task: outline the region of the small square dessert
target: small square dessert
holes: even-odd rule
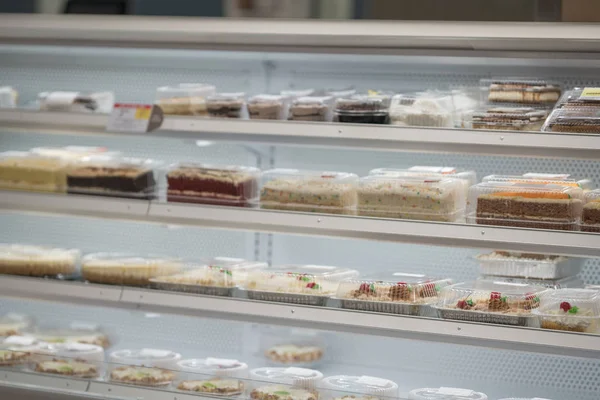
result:
[[[364,400],[387,399],[393,399],[398,397],[398,384],[390,380],[369,376],[360,376],[338,375],[325,378],[319,383],[319,387],[328,391],[333,399],[359,399]],[[353,395],[349,395],[346,393],[353,393]]]
[[[583,207],[581,223],[581,231],[588,232],[593,232],[600,233],[600,188],[589,192],[585,194],[585,204]]]
[[[99,376],[100,367],[104,361],[104,349],[99,346],[69,342],[65,343],[48,344],[36,351],[35,360],[36,358],[35,371],[44,373],[64,375],[82,378],[94,378]]]
[[[292,102],[289,112],[289,120],[306,121],[331,121],[333,118],[332,109],[334,98],[326,96],[308,96],[306,97],[299,97]]]
[[[43,156],[25,152],[9,151],[0,153],[0,189],[21,190],[47,192],[66,192],[66,170],[67,164],[65,160],[60,158]]]
[[[540,131],[548,115],[548,110],[538,109],[527,107],[496,107],[489,108],[472,113],[471,118],[472,129],[501,130],[528,131]]]
[[[169,275],[181,272],[182,264],[178,259],[158,256],[149,256],[145,257],[122,253],[94,253],[83,256],[82,263],[82,275],[85,280],[96,283],[124,285],[144,286],[149,284],[151,278]]]
[[[52,360],[42,361],[35,364],[35,372],[60,375],[81,378],[95,378],[99,376],[98,366],[94,364],[78,360],[69,360],[56,359]]]
[[[334,120],[339,122],[346,123],[388,124],[389,108],[389,103],[386,104],[386,99],[376,96],[370,96],[357,95],[347,98],[339,98],[335,105]]]
[[[173,371],[177,369],[177,364],[181,359],[181,354],[167,350],[151,349],[126,349],[112,352],[109,357],[111,363],[119,364],[123,366],[113,368],[109,374],[109,379],[116,382],[144,386],[166,386],[172,383],[176,376]]]
[[[488,400],[488,396],[486,394],[468,389],[464,389],[447,387],[441,387],[439,388],[422,388],[413,390],[409,392],[408,400]]]
[[[303,389],[296,388],[284,385],[279,385],[276,384],[272,385],[265,385],[252,390],[249,397],[254,400],[318,400],[319,396],[317,392]]]
[[[263,172],[263,183],[260,193],[260,202],[261,208],[295,211],[353,215],[357,213],[355,209],[357,201],[356,189],[358,181],[358,175],[340,172],[318,171],[306,171],[291,169],[274,169]]]
[[[237,93],[219,93],[208,97],[206,101],[208,113],[212,118],[228,118],[239,119],[247,117],[247,113],[245,97],[245,93],[241,92]]]
[[[178,383],[178,390],[206,393],[225,396],[239,394],[244,391],[244,383],[241,379],[247,378],[248,372],[248,368],[247,364],[235,360],[211,358],[197,359],[183,360],[178,363],[178,367],[182,372],[181,374],[184,379]]]
[[[141,386],[157,387],[170,385],[175,378],[175,374],[168,370],[160,368],[150,367],[126,366],[122,366],[113,369],[110,373],[110,381],[115,382]]]
[[[557,84],[551,83],[544,80],[535,79],[513,78],[497,78],[490,80],[482,80],[482,86],[487,88],[488,92],[487,101],[492,103],[496,102],[501,103],[517,103],[540,104],[553,104],[557,102],[561,95],[561,89]]]
[[[250,379],[256,382],[257,387],[251,392],[250,398],[260,400],[267,400],[275,398],[283,400],[305,400],[312,399],[317,400],[319,396],[316,389],[323,376],[321,372],[313,369],[289,367],[290,368],[266,367],[254,369],[250,371]],[[261,386],[264,383],[272,383]]]
[[[581,266],[581,259],[569,258],[563,256],[499,251],[495,251],[490,253],[477,255],[476,258],[479,263],[480,274],[489,275],[522,278],[552,280],[575,276],[580,272]]]
[[[114,93],[105,91],[103,92],[91,92],[55,91],[53,92],[43,92],[38,94],[38,99],[40,110],[44,111],[67,112],[88,112],[107,114],[112,111],[114,103]]]
[[[242,393],[244,389],[244,382],[236,379],[218,378],[211,378],[213,379],[201,380],[191,380],[181,381],[176,388],[183,391],[189,391],[203,393],[209,393],[213,395],[231,396]]]
[[[260,174],[260,170],[252,167],[238,166],[221,166],[197,163],[178,163],[169,167],[166,177],[168,186],[167,191],[167,201],[172,202],[178,202],[242,207],[250,207],[257,201]]]
[[[10,366],[23,365],[29,362],[31,357],[31,352],[27,351],[19,350],[14,349],[0,345],[0,366]]]
[[[286,120],[288,116],[289,98],[281,95],[272,95],[264,94],[251,97],[248,101],[247,105],[250,119],[271,120]]]
[[[548,329],[577,332],[598,333],[600,326],[600,291],[589,289],[559,289],[542,294],[540,301],[540,306],[536,313],[540,316],[541,328]]]
[[[159,87],[157,91],[155,104],[161,107],[164,115],[176,115],[189,116],[193,115],[202,116],[207,116],[208,114],[206,99],[210,96],[214,95],[216,91],[215,86],[201,83],[189,83],[170,86]]]
[[[74,322],[65,327],[37,327],[25,334],[42,342],[53,344],[68,343],[76,343],[99,346],[105,348],[110,347],[110,341],[108,335],[102,331],[96,324],[90,324]]]
[[[77,274],[81,251],[73,249],[65,249],[42,246],[38,246],[17,244],[0,244],[0,274],[23,275],[21,276],[55,277],[66,278]]]
[[[323,351],[321,347],[308,345],[307,346],[292,344],[283,344],[270,347],[265,352],[265,356],[271,361],[278,364],[310,364],[319,361],[323,356]]]

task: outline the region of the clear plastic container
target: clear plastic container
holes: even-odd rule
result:
[[[289,111],[289,98],[285,96],[264,94],[262,95],[257,95],[250,98],[247,105],[250,119],[271,120],[287,120]]]
[[[33,321],[32,318],[26,315],[14,313],[9,313],[4,315],[0,316],[0,338],[18,335],[22,335],[25,331],[33,325]]]
[[[75,249],[66,249],[43,246],[39,246],[20,244],[0,244],[0,274],[5,274],[29,276],[67,278],[78,275],[81,252]]]
[[[206,100],[207,110],[209,115],[214,118],[247,119],[248,114],[245,97],[245,93],[241,92],[236,93],[219,93],[209,96]]]
[[[110,353],[109,358],[111,363],[108,377],[110,381],[141,386],[150,386],[155,387],[166,386],[170,384],[175,380],[176,376],[174,372],[178,367],[177,363],[181,360],[181,354],[167,350],[144,348],[142,349],[131,349],[121,350]]]
[[[504,282],[525,284],[539,286],[552,289],[569,288],[584,288],[584,282],[576,276],[571,276],[558,279],[536,279],[528,278],[506,277],[500,277],[492,275],[482,275],[477,279],[486,280],[492,280]]]
[[[581,269],[581,259],[569,258],[563,256],[522,253],[499,251],[495,251],[490,253],[478,255],[474,258],[478,259],[480,274],[487,275],[522,278],[552,280],[564,278],[577,275]]]
[[[465,204],[464,180],[441,177],[431,177],[423,178],[408,176],[371,175],[360,179],[358,191],[358,215],[385,218],[454,222],[464,218]]]
[[[166,174],[167,186],[167,201],[172,202],[179,202],[240,207],[252,207],[258,200],[260,172],[257,168],[242,166],[222,166],[198,163],[179,163],[169,166]]]
[[[467,209],[467,222],[485,225],[495,225],[513,227],[562,230],[578,230],[583,204],[583,192],[581,188],[568,186],[539,183],[527,183],[490,181],[481,183],[470,188]]]
[[[111,346],[109,335],[96,324],[84,322],[73,322],[65,326],[50,326],[36,327],[32,329],[27,329],[22,336],[30,337],[43,342],[52,344],[75,343],[88,344],[107,348]]]
[[[177,362],[178,370],[183,371],[179,374],[180,380],[177,386],[178,390],[187,392],[204,393],[209,395],[224,396],[240,395],[244,390],[245,386],[243,379],[246,379],[248,375],[248,365],[237,360],[212,358],[204,359],[188,359]]]
[[[155,104],[159,105],[165,115],[190,115],[207,116],[208,114],[206,98],[210,96],[214,95],[216,91],[215,86],[201,83],[186,83],[170,86],[165,86],[157,88],[156,99]]]
[[[547,104],[552,105],[558,101],[561,95],[561,88],[557,83],[539,79],[523,78],[493,78],[480,80],[483,91],[485,100],[491,103],[516,103],[539,104]]]
[[[292,101],[289,110],[289,120],[304,121],[332,121],[333,117],[333,111],[332,109],[334,101],[334,97],[322,96],[306,96],[304,97],[299,97]]]
[[[257,400],[317,400],[318,396],[316,389],[323,376],[321,372],[316,370],[303,368],[291,367],[284,368],[274,367],[264,367],[254,369],[250,371],[250,377],[253,381],[254,388],[251,393],[250,398]]]
[[[353,215],[356,213],[358,176],[354,174],[341,172],[317,171],[311,171],[291,169],[272,169],[264,172],[262,176],[262,186],[260,194],[260,204],[262,208],[295,211]]]
[[[91,146],[65,146],[63,147],[38,147],[30,149],[30,153],[42,156],[60,158],[68,162],[80,160],[85,157],[97,155],[110,156],[118,156],[122,153],[115,151],[109,151],[107,147]]]
[[[327,392],[333,400],[349,399],[345,396],[353,396],[354,399],[361,400],[373,400],[381,398],[387,398],[394,399],[398,397],[398,384],[390,380],[368,376],[358,376],[338,375],[324,378],[319,384],[319,388]]]
[[[66,168],[67,164],[65,160],[55,157],[48,157],[34,154],[27,152],[9,151],[0,153],[0,189],[23,190],[29,191],[52,192],[66,192]]]
[[[141,256],[133,254],[123,253],[93,253],[84,256],[82,260],[82,275],[85,280],[96,283],[124,285],[143,286],[149,285],[151,279],[160,276],[164,276],[174,274],[181,271],[183,264],[179,259],[160,256]]]
[[[598,291],[600,291],[600,285],[596,285],[589,284],[585,285],[586,290],[587,289],[590,289]]]
[[[0,341],[0,367],[7,367],[22,366],[27,364],[33,360],[36,354],[45,346],[35,339],[30,337],[20,336],[10,336]]]
[[[501,130],[526,131],[540,131],[548,115],[548,110],[538,109],[527,107],[495,107],[481,110],[474,112],[470,115],[470,125],[472,129]]]
[[[592,109],[600,109],[600,88],[588,87],[584,88],[580,87],[576,87],[569,91],[565,91],[555,106],[555,109],[565,108],[570,109],[575,109],[579,108],[583,109],[587,108]]]
[[[32,368],[35,372],[47,374],[62,375],[70,377],[85,378],[98,378],[102,375],[102,371],[104,367],[104,349],[99,346],[71,342],[63,343],[49,344],[45,345],[33,354]]]
[[[315,95],[315,89],[309,88],[307,89],[299,89],[281,90],[280,95],[294,99],[302,97],[311,96]]]
[[[590,191],[585,194],[585,203],[583,207],[582,214],[580,229],[585,232],[591,232],[600,233],[600,189],[595,189],[597,190]]]
[[[544,293],[540,298],[540,304],[539,308],[536,312],[540,319],[540,324],[542,329],[547,329],[578,332],[596,333],[600,332],[600,292],[596,290],[584,289],[559,289]]]
[[[330,96],[336,99],[341,98],[350,97],[356,94],[356,90],[354,88],[350,87],[348,88],[337,89],[335,88],[330,88],[325,90],[324,93],[326,96]]]
[[[468,389],[453,388],[445,387],[441,387],[439,388],[426,388],[416,389],[409,392],[409,400],[486,400],[489,398],[486,394]]]
[[[388,124],[389,110],[389,104],[386,104],[386,98],[371,96],[356,95],[348,98],[338,98],[335,104],[334,120],[338,122],[347,123]]]
[[[510,398],[498,399],[501,400],[550,400],[550,399],[535,397],[537,398]]]
[[[544,287],[498,281],[477,280],[477,281],[461,283],[445,287],[440,293],[436,307],[439,317],[447,319],[521,326],[537,326],[537,319],[531,315],[533,310],[539,307],[540,295],[548,290]]]
[[[582,190],[587,191],[594,189],[594,183],[589,179],[576,180],[571,178],[569,174],[557,174],[535,173],[526,173],[521,176],[503,175],[489,175],[482,178],[482,182],[509,182],[525,184],[539,184],[568,186],[581,188]]]
[[[111,112],[113,108],[115,100],[114,93],[108,91],[92,92],[54,91],[52,92],[43,92],[38,94],[38,99],[40,110],[44,111],[63,112],[89,112],[107,114]]]
[[[546,120],[541,131],[548,132],[586,134],[600,134],[600,117],[597,115],[600,111],[600,105],[592,107],[590,106],[578,106],[575,104],[570,104],[568,108],[564,107],[559,109],[555,109]]]
[[[67,170],[67,192],[73,194],[82,194],[129,198],[133,198],[150,200],[156,198],[157,187],[154,172],[160,164],[152,160],[145,159],[118,157],[100,155],[86,157],[70,164]]]
[[[259,268],[267,268],[269,264],[262,262],[255,262],[242,259],[237,259],[222,257],[217,257],[197,264],[193,263],[186,265],[185,271],[174,275],[162,276],[150,279],[153,288],[161,290],[167,290],[207,295],[228,296],[232,296],[234,290],[237,286],[245,284],[248,274]]]
[[[309,265],[284,265],[276,267],[255,270],[250,273],[245,288],[248,292],[248,298],[258,300],[302,304],[324,306],[328,298],[336,293],[341,281],[348,278],[358,277],[359,273],[355,270],[331,266]]]
[[[449,279],[442,279],[432,278],[419,274],[411,274],[400,272],[387,272],[364,277],[348,279],[341,282],[337,292],[336,298],[340,300],[342,308],[366,311],[410,315],[427,315],[428,305],[437,303],[439,291],[453,282]]]
[[[399,94],[392,97],[389,112],[390,123],[393,125],[406,126],[437,127],[454,127],[455,117],[453,108],[447,106],[449,105],[439,94],[427,93],[423,93],[415,95],[408,95]]]
[[[18,96],[18,92],[11,87],[7,86],[2,86],[4,87],[0,87],[0,108],[14,108],[17,106]]]
[[[269,326],[267,327],[261,327],[259,333],[260,347],[258,356],[265,356],[268,364],[278,366],[292,366],[306,368],[313,368],[321,363],[326,352],[326,343],[324,335],[319,331],[297,328],[290,328]]]

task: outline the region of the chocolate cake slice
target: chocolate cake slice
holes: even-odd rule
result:
[[[132,166],[124,167],[119,166],[115,167],[107,166],[82,166],[71,169],[67,174],[67,179],[68,193],[102,195],[120,197],[132,197],[146,199],[151,199],[155,197],[153,190],[156,184],[153,171],[145,168]]]

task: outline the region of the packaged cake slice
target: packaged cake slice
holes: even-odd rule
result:
[[[160,276],[149,280],[155,289],[177,291],[199,294],[223,296],[232,296],[234,289],[238,286],[245,284],[249,273],[254,270],[261,268],[267,268],[269,264],[262,262],[257,262],[225,257],[215,257],[215,258],[202,261],[198,263],[187,263],[184,268],[183,272],[172,275]]]
[[[479,270],[482,275],[487,275],[545,280],[555,280],[575,276],[580,272],[582,259],[572,258],[562,256],[526,253],[522,253],[501,251],[495,251],[490,253],[477,255],[476,258],[479,263]]]
[[[534,182],[528,183],[493,181],[480,183],[470,188],[469,193],[467,212],[467,222],[485,225],[497,225],[501,226],[561,230],[578,230],[583,204],[583,190],[578,187]]]
[[[393,125],[406,126],[435,127],[445,127],[450,128],[454,127],[455,119],[454,110],[451,98],[448,94],[444,94],[431,92],[424,92],[411,95],[399,94],[392,97],[389,112],[390,123]]]
[[[0,244],[0,274],[6,274],[27,276],[48,277],[63,279],[73,277],[78,275],[81,252],[75,249],[67,249],[43,246],[20,244]]]
[[[585,194],[584,204],[582,214],[580,230],[586,232],[591,232],[600,233],[600,189],[595,189],[597,190],[590,191]]]
[[[232,359],[223,359],[210,357],[203,359],[188,359],[177,362],[177,366],[180,371],[179,376],[180,380],[177,385],[177,389],[186,392],[193,392],[219,396],[229,396],[238,395],[244,392],[246,385],[245,379],[248,377],[248,364]]]
[[[0,340],[0,367],[12,366],[23,366],[34,360],[46,346],[45,344],[31,337],[13,335]]]
[[[250,376],[253,386],[250,397],[256,400],[317,400],[319,397],[317,390],[319,383],[324,376],[320,371],[306,368],[289,367],[285,368],[277,367],[263,367],[250,370]]]
[[[287,120],[289,112],[289,108],[290,98],[282,95],[276,95],[262,94],[251,97],[248,101],[247,105],[250,119],[271,120]]]
[[[322,332],[309,329],[293,328],[270,326],[260,326],[257,333],[260,337],[259,351],[257,356],[264,356],[269,365],[280,366],[290,366],[306,368],[313,368],[319,365],[327,351],[326,340],[326,336]]]
[[[207,105],[206,101],[207,97],[214,95],[216,91],[215,86],[202,83],[184,83],[170,86],[165,86],[157,88],[155,104],[159,105],[165,115],[205,116],[208,115]]]
[[[92,253],[84,256],[82,260],[82,275],[84,279],[90,282],[108,284],[140,286],[145,286],[150,284],[150,279],[160,276],[172,275],[181,271],[183,264],[180,259],[168,257],[148,255],[144,256],[126,253]]]
[[[338,122],[347,123],[388,124],[389,108],[389,104],[384,97],[377,96],[355,95],[347,98],[338,98],[335,103],[334,120]]]
[[[16,151],[8,151],[0,153],[0,189],[19,190],[42,192],[65,192],[67,184],[66,179],[66,171],[67,163],[63,158],[44,156],[28,152]]]
[[[260,193],[260,202],[261,208],[270,209],[294,211],[339,214],[348,214],[352,215],[356,213],[357,196],[356,191],[358,180],[358,176],[354,174],[341,172],[296,170],[297,169],[272,169],[264,172],[262,176],[262,187]]]
[[[23,336],[33,338],[42,342],[53,344],[68,343],[75,343],[88,344],[107,348],[112,345],[107,332],[97,324],[83,321],[76,321],[66,324],[47,325],[37,326],[28,329],[22,334]]]
[[[543,109],[538,109],[530,107],[488,107],[476,111],[470,114],[470,125],[472,129],[497,130],[528,131],[540,131],[550,111]]]
[[[358,190],[358,215],[385,218],[453,222],[463,220],[466,203],[464,180],[460,179],[447,178],[443,176],[423,177],[391,175],[370,175],[360,179]]]
[[[350,278],[345,280],[340,283],[336,296],[341,302],[343,308],[367,311],[411,315],[427,315],[428,306],[437,302],[439,293],[442,289],[452,283],[450,279],[431,278],[421,274],[412,274],[391,271],[386,273],[375,274],[370,276]]]
[[[206,102],[208,113],[211,117],[216,118],[247,119],[248,115],[245,97],[245,93],[241,92],[236,93],[219,93],[207,97]]]
[[[100,346],[70,342],[65,343],[45,344],[36,350],[36,353],[32,355],[33,362],[32,369],[36,372],[45,374],[62,375],[70,377],[83,378],[98,378],[102,376],[104,365],[104,349]]]
[[[415,389],[409,392],[409,400],[488,400],[488,396],[483,393],[468,389],[445,387],[438,388],[425,388]]]
[[[249,298],[259,300],[303,304],[324,306],[328,298],[336,293],[341,280],[358,276],[359,271],[331,266],[311,265],[283,265],[277,267],[253,270],[249,273],[245,288],[248,292]]]
[[[562,108],[555,109],[546,120],[541,131],[547,132],[581,134],[600,134],[600,118],[598,114],[600,111],[600,104],[592,106],[583,106],[575,104],[571,104]]]
[[[481,80],[482,93],[485,98],[481,99],[491,103],[516,103],[539,104],[547,104],[552,105],[558,101],[561,95],[561,89],[558,83],[541,79],[521,78],[511,78],[499,78],[485,79]]]
[[[584,288],[584,282],[576,276],[572,276],[556,279],[539,279],[531,278],[509,277],[500,277],[492,275],[487,275],[483,274],[477,279],[486,280],[491,280],[503,282],[516,283],[545,287],[550,289],[573,288]]]
[[[439,296],[439,300],[435,306],[439,317],[446,319],[471,321],[476,322],[523,326],[537,326],[537,319],[532,316],[532,310],[537,309],[540,303],[540,296],[549,289],[543,287],[531,285],[488,280],[479,280],[475,281],[460,283],[443,288]]]
[[[113,108],[115,98],[113,92],[106,91],[92,92],[57,91],[51,92],[43,92],[38,94],[38,99],[40,110],[45,111],[68,112],[87,112],[107,114],[111,112]]]
[[[318,384],[322,394],[327,396],[333,400],[351,399],[362,400],[377,400],[394,399],[398,397],[398,384],[390,380],[371,376],[361,376],[338,375],[325,378]]]
[[[160,387],[170,385],[176,378],[177,363],[182,359],[181,354],[169,350],[145,348],[140,349],[126,349],[112,352],[109,356],[110,361],[108,379],[113,382],[142,386]]]
[[[575,332],[600,333],[600,292],[596,290],[586,289],[559,289],[544,293],[540,298],[540,305],[536,313],[540,319],[540,324],[542,329],[549,329]]]
[[[168,167],[166,174],[167,188],[167,201],[172,202],[178,202],[239,207],[251,207],[255,205],[258,199],[259,181],[261,174],[260,169],[245,166],[219,165],[186,162],[174,164]]]
[[[509,175],[489,175],[482,178],[482,182],[510,182],[526,184],[548,184],[574,187],[578,187],[585,191],[593,190],[595,187],[591,179],[582,179],[578,180],[571,178],[570,174],[535,173],[529,172],[531,173],[526,173],[521,176]]]
[[[67,193],[143,199],[148,200],[156,198],[156,189],[155,171],[161,164],[153,160],[106,155],[96,155],[83,158],[70,163],[67,172]]]
[[[289,120],[304,121],[332,121],[333,117],[333,109],[334,98],[326,96],[305,96],[294,99],[292,102],[289,109]]]

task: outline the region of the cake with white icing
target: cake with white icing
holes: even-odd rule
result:
[[[77,270],[80,254],[79,250],[55,248],[43,246],[24,245],[14,244],[4,244],[0,246],[0,273],[6,274],[30,276],[67,276],[75,274]]]
[[[126,285],[147,285],[152,278],[174,274],[180,271],[182,266],[180,262],[176,259],[157,257],[141,257],[130,255],[114,253],[96,253],[87,255],[83,258],[82,267],[82,274],[84,279],[88,281],[98,283]]]

